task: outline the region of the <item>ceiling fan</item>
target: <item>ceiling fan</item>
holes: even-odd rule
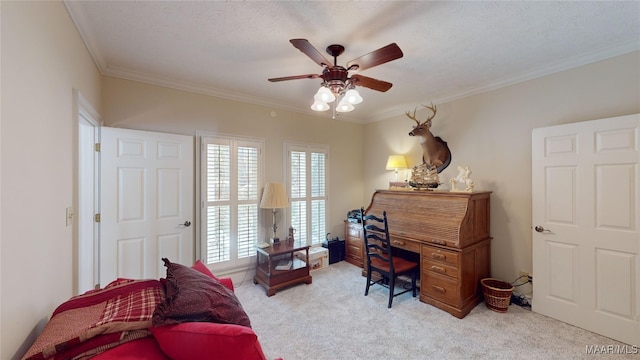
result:
[[[319,78],[323,80],[322,85],[314,97],[315,101],[311,108],[317,111],[324,111],[330,108],[328,104],[340,96],[344,97],[334,110],[341,112],[353,111],[353,105],[363,101],[354,86],[363,86],[378,91],[385,92],[391,88],[392,83],[357,74],[349,76],[349,72],[360,71],[403,57],[403,53],[395,42],[348,62],[345,67],[338,65],[337,57],[343,53],[345,49],[343,45],[335,44],[329,45],[326,49],[327,53],[334,58],[333,65],[306,39],[290,39],[291,44],[306,55],[323,68],[322,74],[308,74],[267,79],[272,82],[301,79],[312,79]]]

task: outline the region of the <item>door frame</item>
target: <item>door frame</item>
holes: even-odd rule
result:
[[[74,140],[73,145],[73,186],[75,190],[73,194],[73,203],[67,215],[67,221],[72,224],[73,293],[78,294],[89,289],[87,284],[90,280],[93,289],[99,282],[99,223],[94,221],[94,215],[99,213],[100,201],[100,186],[99,182],[100,162],[99,152],[93,148],[90,153],[85,153],[88,148],[79,146],[82,141],[92,141],[96,143],[100,143],[100,129],[102,121],[98,113],[79,90],[73,89],[73,136]],[[93,213],[89,215],[80,212],[81,204],[85,198],[93,199]],[[93,127],[92,139],[86,139],[84,134],[80,132],[81,122]],[[87,187],[81,186],[83,175],[93,175],[93,184]],[[83,244],[91,248],[93,255],[89,258],[82,256],[80,250]],[[82,225],[93,228],[92,238],[85,238],[81,230]],[[91,166],[84,166],[81,161],[81,154],[93,159]],[[81,274],[89,274],[87,279],[83,279]]]

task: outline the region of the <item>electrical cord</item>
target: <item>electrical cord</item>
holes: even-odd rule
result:
[[[511,303],[517,305],[526,309],[531,310],[531,304],[526,296],[524,295],[513,292],[511,298]]]
[[[531,282],[529,276],[527,275],[520,275],[520,276],[513,280],[510,284],[515,287],[518,287],[527,284]],[[515,283],[519,281],[524,281],[520,283]],[[520,280],[523,279],[524,277],[524,280]]]
[[[243,284],[247,279],[248,274],[254,269],[256,268],[257,260],[257,256],[255,259],[255,262],[254,259],[252,259],[250,260],[248,268],[246,269],[242,279],[239,285]]]
[[[526,309],[531,310],[531,304],[526,296],[518,293],[514,291],[511,296],[511,303],[517,305]],[[511,286],[518,287],[530,283],[530,277],[527,275],[521,275],[511,282]]]

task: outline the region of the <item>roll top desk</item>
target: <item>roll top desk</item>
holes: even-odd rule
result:
[[[386,190],[376,190],[365,213],[380,214],[387,212],[389,232],[392,246],[420,254],[420,301],[437,307],[459,318],[466,316],[482,299],[480,280],[490,275],[490,192],[478,192],[468,193],[436,191]]]

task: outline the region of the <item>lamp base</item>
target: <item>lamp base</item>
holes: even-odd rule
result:
[[[408,182],[404,181],[390,181],[389,184],[389,189],[393,190],[394,189],[404,190],[409,188]]]
[[[274,237],[270,239],[272,244],[278,244],[280,243],[280,239],[278,237]]]

